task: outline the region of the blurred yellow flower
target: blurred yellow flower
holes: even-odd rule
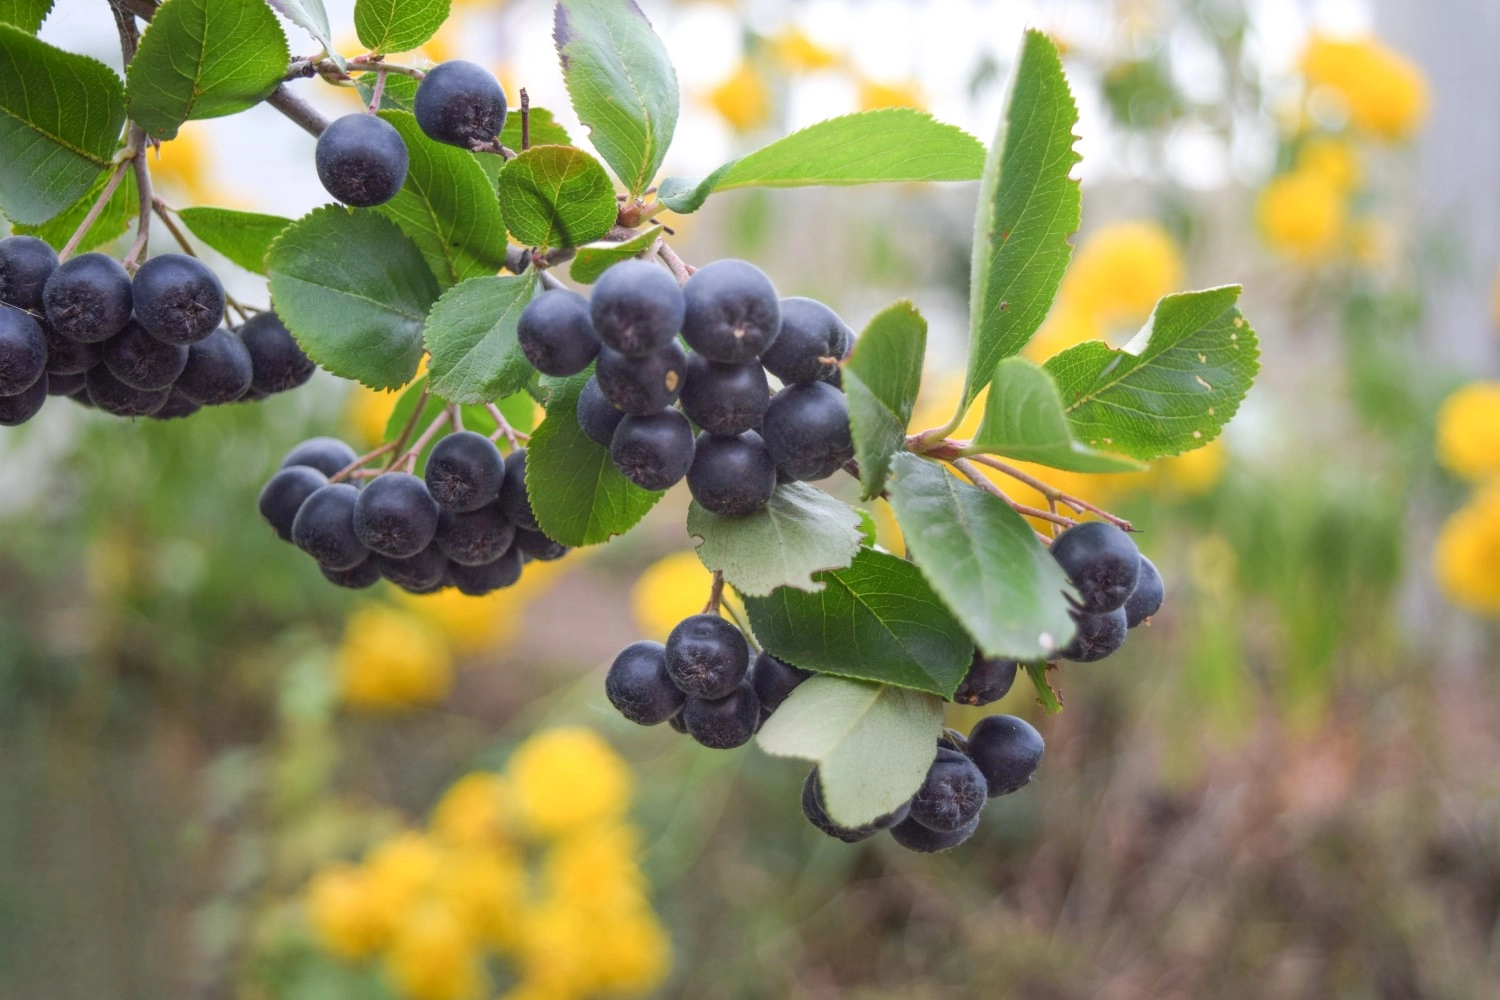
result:
[[[437,900],[426,900],[400,915],[386,963],[391,978],[401,992],[414,1000],[475,1000],[485,994],[486,984],[479,944],[452,908]]]
[[[1065,298],[1059,297],[1051,313],[1022,353],[1039,364],[1069,348],[1086,341],[1104,339],[1106,332],[1101,322]]]
[[[1201,448],[1176,456],[1163,459],[1153,463],[1148,473],[1166,492],[1189,496],[1200,496],[1208,493],[1222,480],[1228,465],[1229,453],[1221,436]]]
[[[451,689],[454,671],[452,655],[442,633],[423,618],[407,610],[387,605],[368,604],[354,611],[345,623],[344,636],[335,654],[335,667],[342,699],[351,708],[371,710],[392,710],[432,704],[442,700]]]
[[[174,139],[161,143],[156,150],[147,154],[147,162],[153,182],[164,191],[170,204],[174,195],[183,196],[189,203],[222,202],[227,200],[212,181],[212,143],[208,133],[210,127],[198,122],[183,123]]]
[[[366,857],[365,866],[371,890],[378,902],[381,910],[389,918],[394,918],[410,906],[417,897],[432,888],[443,864],[443,851],[437,843],[422,833],[409,831],[398,834],[382,842]]]
[[[708,95],[709,102],[734,129],[741,132],[751,131],[767,123],[771,117],[772,95],[764,77],[749,62],[742,62],[729,77],[715,87]]]
[[[1455,604],[1474,612],[1490,615],[1500,615],[1500,480],[1488,485],[1471,500],[1469,504],[1452,515],[1441,528],[1434,552],[1434,572],[1441,589]]]
[[[836,67],[841,61],[840,55],[816,43],[795,26],[789,26],[771,41],[772,49],[779,61],[791,71],[814,71]]]
[[[645,993],[656,989],[665,981],[671,965],[671,941],[653,912],[648,907],[641,905],[605,923],[593,940],[595,944],[594,960],[598,986],[606,990]]]
[[[1340,190],[1349,191],[1358,187],[1363,178],[1363,166],[1357,151],[1349,140],[1341,137],[1322,135],[1307,139],[1298,151],[1297,160],[1299,168],[1324,177]]]
[[[1348,227],[1349,252],[1353,260],[1364,266],[1373,268],[1381,266],[1391,261],[1397,249],[1397,235],[1393,226],[1385,220],[1371,216],[1365,216],[1351,220]]]
[[[1426,78],[1416,64],[1372,36],[1347,39],[1337,39],[1322,35],[1313,35],[1303,53],[1300,66],[1310,83],[1323,87],[1337,96],[1347,109],[1351,124],[1357,129],[1380,139],[1397,140],[1407,138],[1421,125],[1427,114],[1429,99]]]
[[[640,851],[639,834],[635,828],[619,823],[590,826],[556,842],[547,851],[544,867],[549,889],[560,897],[591,901],[589,905],[609,909],[619,909],[635,905],[643,897],[646,883],[637,866]]]
[[[310,884],[307,894],[307,907],[314,934],[323,948],[338,957],[350,960],[366,959],[385,945],[389,927],[367,874],[360,869],[346,865],[337,865],[319,872]]]
[[[397,594],[403,604],[431,622],[443,632],[457,655],[469,655],[504,646],[515,638],[523,621],[526,606],[547,591],[568,568],[577,564],[576,560],[529,563],[520,581],[511,587],[479,597],[469,597],[455,590],[446,590],[427,595]]]
[[[476,771],[462,777],[451,785],[433,809],[430,825],[433,833],[451,844],[466,847],[493,846],[502,842],[509,826],[507,805],[509,790],[505,779],[495,772]]]
[[[1260,193],[1256,208],[1259,227],[1268,244],[1277,251],[1296,260],[1308,262],[1331,259],[1336,256],[1343,239],[1347,210],[1345,193],[1325,175],[1304,170],[1295,170],[1273,179]]]
[[[926,104],[920,89],[915,81],[880,82],[861,78],[858,82],[859,93],[858,98],[859,111],[867,111],[888,108],[913,108],[925,111]]]
[[[1469,480],[1478,480],[1488,476],[1500,475],[1500,381],[1474,382],[1457,390],[1444,401],[1437,415],[1437,458],[1441,465],[1453,474]]]
[[[524,826],[537,837],[556,837],[622,816],[631,795],[632,776],[626,764],[596,732],[579,727],[564,727],[541,732],[522,743],[510,757],[507,773],[513,792],[515,809]]]
[[[1147,220],[1133,220],[1109,224],[1091,234],[1079,248],[1063,282],[1059,295],[1061,301],[1108,328],[1123,323],[1139,324],[1148,316],[1160,298],[1179,288],[1184,269],[1181,253],[1171,235],[1160,224]]]
[[[712,583],[712,575],[692,549],[668,554],[650,565],[637,579],[631,590],[631,605],[634,618],[644,638],[663,642],[675,626],[685,618],[701,612],[707,601]]]
[[[363,386],[355,386],[347,399],[345,407],[345,422],[358,442],[367,447],[377,446],[385,440],[386,427],[404,389],[381,391],[369,389]]]
[[[508,948],[516,942],[520,909],[525,895],[525,874],[516,854],[507,849],[488,848],[482,849],[461,849],[448,852],[439,878],[438,893],[452,908],[467,930],[488,946],[498,949]]]

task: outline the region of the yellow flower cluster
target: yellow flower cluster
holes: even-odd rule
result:
[[[1376,139],[1392,141],[1408,138],[1425,121],[1429,103],[1427,82],[1421,71],[1412,61],[1371,36],[1343,39],[1314,34],[1303,52],[1301,63],[1302,73],[1311,87],[1324,89],[1342,104],[1353,128]]]
[[[1479,382],[1460,388],[1445,401],[1438,414],[1437,457],[1442,465],[1457,476],[1481,484],[1473,498],[1444,524],[1435,548],[1434,567],[1439,584],[1453,602],[1476,612],[1500,616],[1500,382]]]
[[[664,642],[673,628],[684,619],[702,611],[712,586],[712,574],[703,565],[694,550],[683,550],[666,555],[649,566],[637,579],[631,590],[631,608],[643,638]],[[723,603],[736,613],[743,611],[738,597],[732,589],[726,588],[723,594]]]
[[[516,984],[506,1000],[562,1000],[653,991],[670,970],[670,941],[649,901],[649,885],[639,865],[640,833],[626,819],[633,777],[624,762],[592,730],[564,728],[541,732],[518,746],[505,772],[472,772],[453,784],[435,807],[425,830],[399,833],[373,848],[361,863],[331,865],[314,876],[306,892],[306,909],[315,939],[332,957],[349,962],[379,961],[399,996],[413,1000],[477,1000],[494,995],[487,971],[487,958],[507,960]]]
[[[1357,151],[1348,140],[1331,136],[1316,136],[1305,141],[1299,149],[1295,168],[1272,179],[1260,193],[1256,207],[1257,225],[1270,248],[1299,263],[1336,259],[1358,239],[1359,227],[1350,225],[1350,204],[1364,173]]]

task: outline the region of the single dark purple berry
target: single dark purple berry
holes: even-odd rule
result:
[[[823,380],[839,372],[838,361],[847,355],[853,343],[853,332],[835,312],[823,303],[809,298],[793,297],[781,300],[781,320],[780,333],[770,347],[761,354],[761,365],[785,384],[805,384]]]
[[[576,419],[588,438],[605,449],[610,446],[614,432],[625,414],[610,403],[599,388],[597,377],[591,376],[581,390],[576,407]]]
[[[1004,697],[1013,685],[1019,666],[1016,661],[1002,658],[987,658],[976,648],[968,671],[953,698],[956,703],[978,706],[985,705]]]
[[[268,311],[254,315],[239,328],[239,335],[250,355],[252,367],[251,391],[258,397],[268,396],[301,386],[310,379],[316,367],[303,351],[293,336],[274,312]]]
[[[369,481],[360,494],[354,513],[354,526],[357,537],[371,552],[399,559],[410,558],[429,546],[436,535],[439,517],[439,509],[422,479],[405,472],[387,472]]]
[[[102,352],[103,362],[115,377],[133,388],[152,391],[170,388],[183,371],[188,359],[188,350],[186,346],[170,344],[151,336],[139,322],[131,320],[120,332],[103,344]]]
[[[171,390],[165,387],[158,390],[142,390],[131,386],[118,379],[105,365],[101,364],[89,370],[86,376],[86,389],[92,403],[100,409],[117,416],[132,417],[143,417],[153,414],[165,405]]]
[[[781,327],[781,306],[774,285],[760,269],[742,260],[726,259],[713,262],[698,269],[682,288],[685,310],[682,331],[685,340],[698,352],[712,360],[728,364],[737,364],[752,360],[773,344]]]
[[[902,848],[918,853],[937,853],[957,847],[972,837],[977,830],[982,816],[980,812],[967,825],[954,832],[941,832],[930,829],[910,816],[890,829],[891,836]]]
[[[506,469],[498,501],[501,510],[507,519],[520,528],[540,530],[530,499],[526,481],[526,448],[513,450],[505,459]]]
[[[513,547],[497,559],[478,566],[465,566],[451,561],[448,572],[453,584],[462,593],[468,596],[480,596],[514,585],[521,577],[523,565],[522,554]]]
[[[675,278],[664,268],[643,260],[633,259],[611,265],[595,283],[590,303],[591,318],[594,328],[603,344],[614,351],[629,357],[643,356],[657,351],[671,343],[682,329],[685,311],[683,293]]]
[[[514,544],[528,560],[543,561],[554,561],[561,558],[570,551],[569,547],[548,537],[543,532],[524,529],[517,529]]]
[[[682,713],[687,732],[700,744],[711,749],[730,749],[746,744],[758,729],[760,716],[759,703],[754,691],[747,683],[742,682],[725,697],[713,700],[690,695],[686,698]]]
[[[81,342],[94,343],[105,341],[119,332],[130,318],[133,305],[131,280],[121,263],[101,253],[85,253],[60,264],[47,279],[43,289],[43,303],[48,323],[58,335]]]
[[[693,352],[687,355],[685,376],[680,395],[681,405],[685,414],[704,431],[720,435],[733,435],[758,428],[770,403],[771,396],[765,370],[758,362],[753,360],[740,364],[722,364],[708,360],[704,355]]]
[[[294,465],[281,469],[268,480],[261,490],[258,501],[258,510],[283,541],[292,541],[292,527],[298,512],[308,497],[328,484],[328,478],[319,470],[303,465]]]
[[[808,385],[793,385],[783,388],[772,398],[764,419],[761,432],[772,458],[780,469],[798,481],[816,481],[833,474],[854,456],[847,406],[842,393],[824,383],[816,382]]]
[[[447,556],[435,545],[430,545],[415,555],[407,558],[394,558],[376,553],[371,559],[382,577],[404,590],[413,593],[428,593],[438,589],[446,578],[449,562]]]
[[[253,370],[250,354],[239,337],[227,328],[221,327],[188,349],[187,363],[175,386],[180,393],[201,406],[220,405],[240,400],[251,389]]]
[[[0,426],[18,426],[28,421],[37,414],[45,403],[48,393],[49,378],[45,373],[27,389],[19,393],[7,396],[0,396]]]
[[[1114,525],[1103,521],[1089,521],[1072,526],[1053,539],[1049,551],[1068,578],[1078,595],[1077,607],[1087,614],[1103,614],[1121,608],[1135,588],[1139,579],[1141,559],[1139,551],[1127,533]]]
[[[1075,636],[1067,645],[1057,651],[1056,658],[1081,663],[1097,662],[1113,654],[1123,645],[1127,634],[1127,618],[1123,607],[1103,614],[1093,615],[1070,609],[1070,614],[1076,625]]]
[[[776,486],[776,467],[760,436],[752,430],[732,437],[700,434],[696,441],[694,457],[687,475],[687,482],[693,498],[705,509],[715,514],[732,517],[747,516],[763,509],[771,498]]]
[[[400,134],[392,125],[374,115],[356,112],[337,119],[326,128],[317,141],[315,159],[317,174],[326,191],[337,200],[354,207],[371,207],[390,201],[400,191],[407,174],[409,154]]]
[[[518,320],[517,337],[523,352],[533,367],[543,374],[556,377],[568,377],[583,371],[599,353],[600,341],[591,321],[588,300],[568,289],[555,289],[543,292],[526,305]]]
[[[503,89],[493,74],[477,64],[461,60],[448,60],[428,70],[419,85],[413,103],[413,109],[417,123],[425,135],[434,141],[467,149],[495,141],[503,129],[507,113],[507,100]]]
[[[157,410],[149,415],[150,419],[159,421],[177,419],[188,417],[201,410],[202,405],[186,397],[174,387],[169,393],[166,402]]]
[[[0,305],[0,396],[16,395],[28,389],[39,380],[47,369],[48,353],[47,339],[41,326],[30,314],[10,305]]]
[[[456,513],[446,508],[441,509],[435,542],[452,562],[468,566],[478,566],[495,561],[512,547],[517,530],[515,525],[507,519],[496,502],[475,511]]]
[[[910,818],[930,829],[942,833],[955,833],[980,814],[988,795],[988,788],[984,776],[973,762],[961,753],[945,749],[939,749],[923,783],[911,800]]]
[[[1043,757],[1045,745],[1041,734],[1025,720],[1005,715],[995,715],[984,718],[972,728],[968,737],[967,754],[985,778],[990,798],[1015,792],[1031,781]]]
[[[314,468],[331,478],[354,462],[358,456],[347,443],[333,437],[316,437],[301,442],[285,455],[280,465],[281,469],[301,464]]]
[[[133,301],[135,318],[152,336],[168,344],[187,345],[203,340],[215,331],[223,321],[226,300],[223,287],[216,275],[198,259],[183,254],[167,253],[148,259],[136,273],[133,284]]]
[[[752,685],[759,699],[763,713],[767,716],[778,708],[797,686],[813,674],[786,663],[763,651],[756,656],[750,672]]]
[[[1154,564],[1142,555],[1139,580],[1124,606],[1128,628],[1133,628],[1150,620],[1161,608],[1164,598],[1164,586],[1162,578]]]
[[[617,428],[611,443],[611,458],[622,475],[645,490],[658,491],[667,489],[685,477],[693,462],[695,445],[691,428],[686,418],[677,410],[665,409],[649,415],[625,417]]]
[[[605,690],[609,701],[626,718],[641,725],[655,725],[677,716],[684,704],[685,696],[671,681],[665,666],[665,648],[661,643],[641,641],[628,646],[618,654],[605,677]]]
[[[750,661],[749,646],[742,632],[732,623],[714,614],[698,614],[683,620],[671,632],[665,646],[667,668],[673,681],[684,693],[708,699],[723,698],[736,689],[746,676]]]
[[[347,589],[367,589],[381,580],[380,570],[372,557],[347,570],[335,570],[319,565],[320,572],[331,584]]]
[[[333,483],[316,490],[304,500],[293,521],[292,528],[292,541],[321,565],[333,570],[350,570],[368,558],[371,553],[354,532],[354,511],[360,492],[349,483]]]
[[[470,431],[460,431],[442,438],[433,448],[426,463],[424,478],[433,499],[446,509],[456,512],[471,512],[494,503],[499,496],[505,475],[505,462],[496,445],[486,436]]]
[[[0,302],[36,313],[43,312],[42,291],[46,281],[58,265],[58,255],[46,242],[36,237],[16,235],[0,239]]]
[[[72,340],[56,333],[48,326],[44,326],[43,330],[47,344],[47,371],[53,375],[82,375],[96,365],[102,363],[103,342],[86,343]]]
[[[620,354],[607,347],[601,348],[595,374],[601,394],[617,409],[630,415],[647,415],[671,406],[677,399],[683,386],[686,367],[686,354],[674,340],[656,351],[643,356],[631,357]]]

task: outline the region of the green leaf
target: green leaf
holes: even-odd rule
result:
[[[1012,357],[1000,362],[993,377],[984,415],[976,436],[965,450],[965,454],[993,454],[1064,470],[1086,473],[1138,472],[1143,466],[1131,460],[1095,451],[1074,439],[1057,387],[1046,372],[1026,358]]]
[[[536,292],[537,278],[533,269],[520,276],[489,276],[469,279],[446,291],[428,316],[424,339],[431,358],[432,390],[447,400],[466,403],[482,403],[515,393],[524,387],[534,372],[518,345],[516,329],[520,314]]]
[[[578,246],[601,237],[611,229],[619,212],[614,187],[602,165],[589,154],[570,146],[535,146],[506,163],[498,179],[499,206],[507,230],[521,245],[543,249]]]
[[[505,264],[506,233],[492,187],[472,152],[428,140],[420,130],[413,115],[402,111],[381,111],[380,116],[397,128],[409,151],[409,166],[404,184],[395,197],[375,210],[394,221],[417,245],[444,289],[468,278],[495,274]]]
[[[375,213],[330,205],[319,208],[287,227],[270,247],[266,260],[273,306],[310,358],[333,373],[378,389],[402,386],[414,377],[423,352],[422,331],[428,312],[440,291],[417,246],[387,219]]]
[[[892,455],[904,448],[906,431],[920,384],[926,346],[927,322],[910,302],[898,302],[873,318],[856,342],[856,348],[844,366],[843,378],[863,494],[867,500],[882,493]]]
[[[288,44],[274,13],[262,0],[167,0],[158,9],[128,69],[126,90],[131,118],[156,139],[173,139],[183,121],[225,116],[243,111],[264,99],[281,83],[289,60]]]
[[[266,274],[266,253],[278,235],[292,222],[282,217],[215,207],[188,207],[177,213],[186,227],[204,243],[241,267],[256,274]]]
[[[566,545],[577,547],[602,543],[636,525],[665,493],[645,491],[624,477],[616,468],[607,451],[588,438],[576,419],[577,398],[593,369],[569,378],[543,380],[550,390],[546,404],[546,415],[529,442],[527,454],[527,488],[539,524],[547,536]]]
[[[1005,109],[985,166],[976,215],[970,286],[970,353],[962,405],[966,408],[994,373],[999,360],[1019,353],[1040,327],[1050,309],[1071,256],[1068,238],[1081,224],[1080,184],[1069,176],[1079,157],[1073,150],[1078,113],[1054,45],[1042,32],[1029,30],[1011,78]]]
[[[406,52],[419,47],[433,37],[448,17],[450,6],[449,0],[356,0],[354,18],[357,37],[371,52],[394,53]]]
[[[1061,700],[1051,685],[1046,675],[1050,668],[1045,661],[1035,661],[1024,664],[1027,674],[1032,683],[1037,695],[1037,701],[1049,716],[1061,712],[1063,708]]]
[[[942,728],[942,705],[936,697],[890,686],[819,676],[800,684],[761,728],[756,743],[768,754],[810,760],[818,765],[824,804],[830,818],[843,827],[858,827],[898,808],[920,788],[936,755],[936,742]]]
[[[124,95],[119,79],[104,63],[55,48],[10,25],[0,23],[0,164],[0,210],[11,222],[38,225],[49,220],[86,193],[113,160],[125,120]]]
[[[656,175],[672,139],[679,112],[679,94],[676,74],[664,46],[635,0],[560,0],[555,9],[554,38],[568,92],[579,121],[589,129],[591,143],[634,197],[642,194]]]
[[[77,247],[77,252],[85,252],[110,242],[121,236],[137,215],[138,197],[136,185],[127,177],[118,185],[103,209]],[[87,192],[64,211],[42,225],[30,226],[19,223],[13,226],[14,232],[21,235],[32,235],[44,240],[56,249],[62,249],[102,193],[111,175],[106,172],[99,175]]]
[[[974,644],[913,563],[873,549],[861,548],[848,568],[817,575],[826,588],[815,594],[784,586],[767,597],[745,597],[745,603],[755,635],[771,654],[804,669],[890,684],[951,698],[972,660]]]
[[[555,121],[553,114],[549,110],[532,105],[529,109],[529,146],[556,145],[572,145],[572,141],[566,129]],[[523,151],[520,108],[511,108],[499,138],[500,144],[512,150]]]
[[[942,466],[908,453],[895,456],[889,486],[890,502],[901,526],[908,551],[925,577],[987,656],[1026,660],[1044,658],[1072,639],[1074,626],[1068,612],[1068,581],[1028,523],[1003,500],[948,473]]]
[[[860,548],[860,517],[853,509],[820,490],[803,483],[780,484],[764,509],[744,517],[727,517],[708,512],[695,501],[690,505],[687,521],[688,534],[701,540],[696,553],[705,566],[712,571],[723,571],[727,581],[744,596],[767,596],[782,585],[808,591],[823,591],[825,583],[813,577],[816,572],[847,568]]]
[[[650,249],[662,232],[661,227],[655,226],[623,242],[612,243],[602,242],[580,247],[577,251],[570,267],[569,275],[574,280],[584,284],[593,284],[612,264],[640,255]]]
[[[379,111],[397,110],[410,113],[414,111],[415,96],[419,85],[418,81],[408,76],[388,73],[382,93]],[[378,74],[371,72],[365,72],[354,78],[355,86],[363,102],[367,107],[373,98]],[[412,143],[408,142],[409,149]]]
[[[888,182],[969,181],[979,179],[985,163],[983,144],[957,127],[937,121],[925,112],[907,108],[892,108],[850,114],[814,124],[722,166],[704,178],[668,177],[662,181],[658,197],[672,210],[683,214],[696,211],[713,192],[750,187],[844,186]]]
[[[332,38],[330,22],[322,0],[268,0],[271,7],[308,32],[332,56],[334,48]]]
[[[54,0],[0,0],[0,22],[12,25],[29,34],[35,34],[54,5]]]
[[[1259,349],[1255,333],[1236,306],[1241,287],[1228,286],[1204,291],[1184,293],[1163,298],[1140,333],[1118,351],[1098,341],[1079,344],[1050,359],[1045,366],[1061,392],[1073,433],[1088,444],[1147,460],[1193,450],[1211,442],[1236,413],[1259,369]]]

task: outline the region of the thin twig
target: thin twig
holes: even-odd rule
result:
[[[725,583],[722,571],[714,571],[708,602],[704,609],[703,614],[720,614]]]
[[[680,284],[685,284],[695,269],[686,264],[682,260],[668,244],[661,242],[656,249],[657,254],[672,272]]]
[[[399,454],[413,432],[425,408],[431,391],[425,385],[412,412],[393,445],[393,450]],[[396,465],[394,460],[390,467]]]
[[[385,86],[388,69],[383,65],[376,72],[376,82],[372,90],[372,95],[369,105],[369,114],[376,114],[379,110]]]
[[[521,127],[521,148],[523,152],[530,148],[530,107],[529,96],[526,88],[522,87],[519,91]]]
[[[153,197],[152,206],[158,219],[166,228],[187,255],[197,257],[198,255],[186,236],[170,216],[170,209],[161,197]],[[251,314],[260,311],[241,304],[226,291],[225,296],[226,304],[238,312],[242,321],[248,319]]]
[[[427,445],[433,438],[450,420],[450,412],[445,408],[432,422],[412,444],[387,470],[405,467],[408,472],[413,471],[418,458]]]
[[[462,415],[462,408],[457,404],[451,404],[449,407],[450,418],[455,431],[464,431],[464,427]]]
[[[1063,492],[1011,465],[988,455],[970,455],[971,460],[1001,472],[1037,490],[1052,503],[1061,502],[1079,513],[1087,512],[1092,513],[1128,532],[1135,530],[1130,522],[1078,497]]]
[[[122,262],[125,268],[133,274],[147,253],[153,209],[153,196],[151,180],[145,154],[147,139],[145,131],[138,125],[132,124],[131,131],[135,153],[132,162],[132,168],[136,179],[139,207],[137,222],[137,235],[134,243]]]
[[[66,261],[77,248],[88,231],[99,217],[107,203],[119,185],[130,166],[130,162],[133,157],[133,152],[129,157],[122,159],[114,169],[99,197],[91,207],[81,223],[59,253],[59,261]]]
[[[320,136],[331,123],[324,115],[291,92],[286,85],[282,83],[266,98],[266,102],[315,137]]]
[[[495,421],[498,429],[491,435],[491,441],[503,436],[507,441],[512,451],[520,448],[523,441],[529,441],[529,436],[516,430],[508,421],[496,403],[491,402],[485,404],[486,410]]]
[[[354,477],[361,468],[376,459],[394,450],[396,446],[396,441],[386,443],[359,457],[329,478],[331,483]]]
[[[951,464],[961,472],[975,485],[1002,500],[1018,513],[1065,526],[1071,526],[1077,522],[1073,520],[1042,509],[1020,504],[1004,493],[1000,488],[990,481],[968,459],[956,458],[951,460]]]

